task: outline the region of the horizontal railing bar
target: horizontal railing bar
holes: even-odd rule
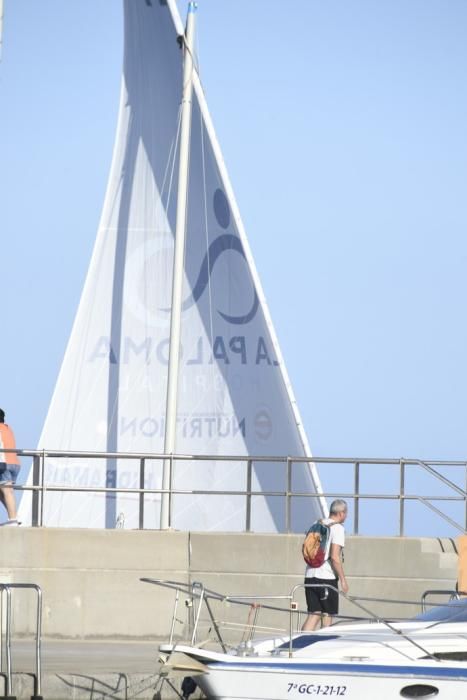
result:
[[[53,491],[107,493],[149,494],[162,494],[171,493],[175,495],[224,495],[241,496],[250,495],[254,497],[284,497],[290,494],[286,491],[257,491],[235,490],[200,490],[178,489],[155,489],[120,487],[92,487],[48,485],[43,489],[49,492]],[[291,498],[335,498],[340,497],[350,499],[357,498],[371,500],[380,500],[455,501],[465,501],[465,497],[457,496],[428,496],[422,497],[418,495],[404,494],[372,494],[346,493],[340,492],[323,492],[319,493],[295,492],[290,492]],[[13,489],[23,491],[39,491],[43,490],[42,486],[15,485]]]
[[[286,530],[290,530],[290,512],[293,499],[312,499],[341,498],[352,500],[358,524],[359,505],[363,501],[394,501],[400,503],[400,517],[403,523],[404,503],[416,500],[462,533],[465,528],[439,509],[434,503],[465,503],[467,521],[467,492],[453,481],[442,474],[440,469],[449,467],[467,469],[467,462],[459,460],[444,461],[396,458],[315,457],[311,456],[261,455],[205,455],[128,452],[116,452],[6,448],[2,452],[15,453],[22,457],[32,457],[40,469],[34,477],[34,484],[14,485],[17,491],[31,492],[33,501],[32,520],[33,525],[42,524],[44,499],[47,492],[109,494],[122,496],[138,495],[140,499],[140,527],[144,527],[143,509],[145,496],[163,497],[188,496],[222,496],[243,498],[250,502],[252,498],[269,498],[284,499],[286,512],[285,518]],[[342,466],[353,471],[365,466],[397,468],[403,476],[407,467],[421,469],[455,494],[427,496],[404,493],[404,481],[402,480],[399,492],[373,493],[360,493],[360,483],[354,483],[355,492],[294,492],[291,486],[292,469],[300,464]],[[191,461],[202,475],[204,466],[195,463],[230,462],[248,470],[253,465],[268,463],[278,464],[278,470],[286,468],[284,489],[275,491],[251,490],[251,482],[246,484],[247,489],[224,490],[157,488],[144,488],[144,467],[141,473],[141,465],[152,461],[158,463],[168,459],[173,464]],[[86,486],[58,483],[47,483],[47,475],[54,476],[53,470],[48,471],[45,460],[107,460],[138,461],[139,473],[138,488],[111,486]],[[77,482],[87,481],[77,474]],[[403,524],[399,527],[403,535]],[[37,512],[38,502],[41,508]],[[104,474],[102,480],[106,482]],[[247,511],[247,524],[249,519]]]
[[[127,459],[142,459],[164,460],[171,456],[174,460],[205,461],[230,461],[243,462],[249,460],[256,462],[275,462],[282,463],[288,461],[295,463],[355,464],[355,462],[371,465],[390,465],[399,466],[401,459],[389,458],[332,457],[268,455],[236,455],[174,454],[127,452],[64,451],[54,450],[20,449],[5,449],[4,452],[15,452],[21,456],[37,456],[67,458],[78,458],[83,457],[100,459],[112,458]],[[402,458],[404,464],[410,466],[424,465],[443,466],[467,466],[467,461],[455,461],[425,460]]]

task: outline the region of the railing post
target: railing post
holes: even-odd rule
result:
[[[291,501],[292,479],[292,463],[291,458],[287,457],[286,465],[287,475],[287,488],[285,508],[285,527],[286,533],[290,533],[291,525]]]
[[[16,696],[11,696],[12,688],[12,626],[11,589],[32,589],[36,591],[37,597],[35,648],[36,663],[35,674],[30,674],[33,676],[34,688],[34,693],[31,697],[31,700],[42,700],[41,691],[41,678],[42,674],[41,659],[42,610],[42,590],[37,584],[25,583],[0,584],[0,608],[2,615],[0,626],[1,657],[0,662],[0,671],[5,677],[5,694],[1,698],[16,700]],[[4,592],[6,595],[6,610],[5,615],[6,621],[4,633],[3,619],[4,601]]]
[[[173,459],[173,453],[171,453],[169,463],[169,474],[168,485],[169,489],[168,500],[168,528],[170,529],[172,526],[172,500],[173,478],[173,470],[174,466]]]
[[[251,501],[252,479],[252,460],[248,458],[247,463],[247,473],[246,496],[246,519],[245,528],[246,532],[251,532]]]
[[[40,506],[39,515],[39,521],[38,525],[41,527],[43,526],[44,514],[44,498],[45,468],[45,450],[42,450],[40,457],[40,497],[39,502]]]
[[[139,530],[144,529],[144,491],[140,491],[139,496]],[[145,459],[141,457],[140,461],[139,482],[139,488],[144,490],[145,484]]]
[[[37,527],[39,520],[39,491],[35,489],[32,493],[31,523],[32,527]],[[38,487],[40,480],[40,457],[36,453],[33,457],[33,474],[32,483],[34,487]]]
[[[399,536],[404,536],[405,505],[405,463],[403,459],[400,459],[400,493],[399,524]]]
[[[295,607],[294,604],[294,590],[289,597],[289,645],[288,656],[291,657],[293,656],[293,612]]]
[[[359,499],[360,473],[360,463],[355,461],[354,466],[354,492],[355,496],[354,501],[354,534],[357,535],[359,534]]]
[[[42,621],[42,589],[38,586],[36,587],[37,599],[36,635],[36,673],[34,683],[34,687],[35,695],[41,699],[42,670],[41,653]]]
[[[11,591],[9,587],[5,588],[7,603],[6,612],[6,633],[5,637],[6,655],[6,697],[11,696],[11,623]]]

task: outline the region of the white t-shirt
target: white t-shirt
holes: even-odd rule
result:
[[[329,558],[331,546],[333,544],[337,544],[344,548],[345,544],[345,534],[344,525],[337,523],[330,527],[329,535],[326,547],[325,560],[322,566],[318,568],[306,567],[305,578],[314,577],[322,579],[335,579],[336,575],[330,563]],[[324,524],[328,525],[336,521],[330,518],[327,518],[322,520]]]

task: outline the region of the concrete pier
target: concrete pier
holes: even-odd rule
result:
[[[57,640],[45,639],[42,648],[42,683],[41,694],[44,700],[102,700],[106,699],[127,700],[134,698],[141,700],[150,700],[154,697],[159,667],[158,660],[158,643],[154,642],[77,640]],[[17,640],[12,649],[13,670],[11,695],[19,700],[30,699],[35,692],[34,679],[31,673],[35,666],[34,643],[28,640]],[[0,681],[0,699],[5,693],[5,678],[3,675]],[[176,697],[167,685],[163,697],[168,698]]]
[[[141,577],[169,579],[189,583],[200,581],[208,588],[230,595],[284,595],[303,580],[304,565],[301,556],[302,535],[237,534],[110,530],[81,530],[29,528],[1,528],[0,533],[0,583],[27,582],[38,584],[43,590],[43,696],[45,700],[113,698],[153,698],[158,667],[158,641],[168,636],[172,614],[173,592],[140,582]],[[454,541],[446,539],[348,537],[344,564],[352,595],[418,601],[426,589],[453,589],[456,583],[458,558]],[[13,692],[17,698],[31,698],[33,691],[34,657],[32,639],[35,622],[35,600],[31,591],[12,591],[13,668]],[[419,605],[367,604],[379,615],[405,617],[419,612]],[[359,611],[346,603],[341,612],[356,615]],[[176,630],[180,637],[185,633],[182,619]],[[303,591],[297,591],[297,600],[303,607]],[[276,624],[262,614],[261,624]],[[171,697],[167,686],[162,697]],[[183,618],[186,611],[182,606],[179,617]]]

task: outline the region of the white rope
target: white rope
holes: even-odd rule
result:
[[[166,212],[168,212],[172,190],[175,168],[176,156],[178,149],[179,140],[181,128],[181,103],[178,110],[177,125],[177,129],[176,134],[171,146],[168,159],[161,192],[161,201],[165,184],[166,175],[168,170],[169,163],[171,162],[170,178],[169,180],[167,196],[167,200],[165,204]]]
[[[210,269],[209,238],[208,213],[207,208],[206,168],[204,132],[204,127],[202,117],[201,113],[200,115],[201,144],[202,160],[203,186],[203,201],[204,209],[205,231],[205,240],[208,259],[208,269]],[[212,300],[211,276],[209,273],[208,278],[209,317],[209,338],[212,348],[213,342],[213,323]]]
[[[204,131],[204,122],[200,109],[199,113],[200,119],[201,160],[202,170],[203,204],[205,244],[208,261],[208,268],[210,264],[209,251],[209,236],[208,213],[206,178],[206,161]],[[211,278],[208,274],[208,289],[209,311],[209,328],[207,332],[211,347],[213,346],[213,320],[212,299]],[[199,404],[204,400],[201,395],[198,401],[192,406],[189,416],[185,419],[187,420],[195,414]],[[210,367],[211,381],[212,386],[214,386],[215,367],[214,364]],[[196,69],[199,76],[199,50],[198,46],[196,52],[198,56],[198,60],[196,64]],[[191,508],[194,504],[191,504],[182,509],[182,513]],[[197,496],[194,500],[201,500],[202,496]],[[195,40],[198,42],[198,35]],[[193,55],[193,61],[196,59]]]
[[[208,219],[207,198],[206,175],[205,135],[204,122],[201,109],[199,110],[200,124],[201,147],[202,163],[203,197],[205,232],[206,251],[208,258],[208,270],[210,266],[209,245],[209,230]],[[209,273],[208,278],[209,317],[209,338],[212,348],[213,344],[213,322],[212,301],[211,280],[211,276]],[[198,57],[197,68],[198,78],[200,74],[199,45],[199,31],[196,36],[196,44],[197,42],[196,52]]]

